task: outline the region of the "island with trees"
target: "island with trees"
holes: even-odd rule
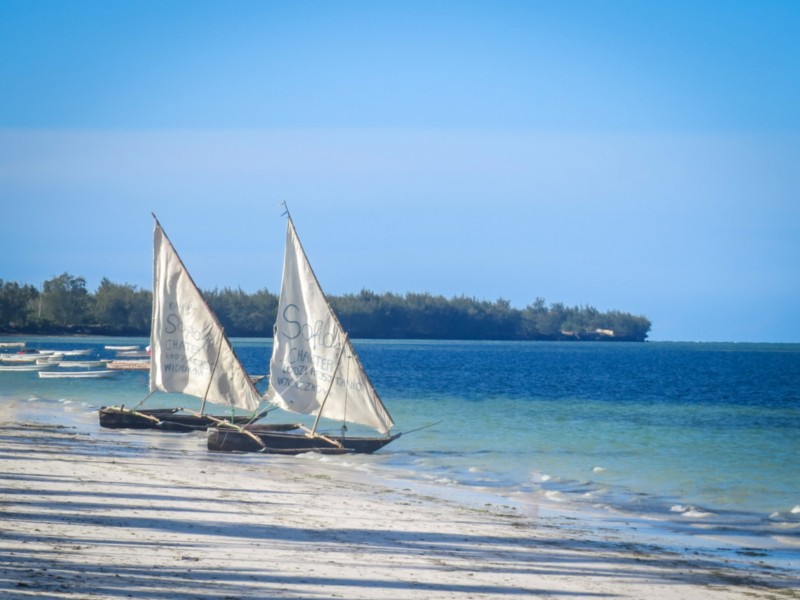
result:
[[[462,296],[448,298],[428,293],[377,293],[364,289],[358,293],[328,297],[344,328],[352,338],[388,339],[493,340],[561,340],[646,341],[652,323],[645,317],[615,310],[602,312],[590,306],[569,307],[559,303],[547,304],[541,297],[522,309],[512,307],[507,300],[486,301]],[[153,293],[132,285],[113,283],[105,277],[93,294],[86,287],[85,278],[65,273],[44,282],[40,289],[32,285],[0,280],[0,332],[7,334],[81,334],[123,336],[149,336]],[[271,337],[278,306],[278,296],[265,289],[252,293],[226,288],[202,293],[230,337]]]

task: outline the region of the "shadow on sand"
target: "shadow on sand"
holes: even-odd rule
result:
[[[614,540],[556,534],[502,535],[506,528],[497,527],[495,536],[368,528],[338,528],[290,525],[282,519],[282,508],[303,500],[281,490],[277,481],[271,491],[238,489],[230,498],[219,494],[221,488],[198,484],[173,485],[166,492],[162,483],[83,480],[65,474],[15,473],[2,466],[0,470],[2,524],[0,539],[0,598],[34,597],[167,598],[194,600],[249,597],[268,598],[346,597],[350,595],[398,598],[448,594],[453,597],[611,597],[615,594],[589,590],[592,579],[653,580],[676,586],[675,597],[681,597],[680,587],[687,584],[729,588],[740,585],[794,595],[788,590],[797,584],[780,576],[768,581],[752,572],[733,572],[724,560],[711,557],[683,557],[650,547],[625,546]],[[26,460],[75,462],[104,453],[118,459],[127,453],[110,443],[89,447],[86,439],[61,439],[51,444],[31,443],[22,431],[6,431],[0,438],[0,465],[19,458],[23,447]],[[555,578],[583,579],[582,592],[529,585]],[[225,561],[225,568],[204,566],[210,555],[230,553],[246,554],[247,561]],[[289,549],[305,559],[302,564],[277,564]],[[436,572],[458,574],[457,582],[436,583]],[[382,577],[356,577],[360,564]],[[213,506],[197,507],[197,498],[213,494]],[[263,495],[263,501],[238,497],[249,490]],[[520,521],[507,524],[509,528],[532,527]],[[65,490],[46,489],[52,484],[73,486]],[[528,585],[498,583],[512,578]],[[102,531],[102,538],[93,537],[90,531]],[[414,573],[429,574],[415,580]],[[324,575],[316,567],[325,564]]]

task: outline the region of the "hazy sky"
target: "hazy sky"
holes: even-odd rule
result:
[[[800,341],[800,2],[489,1],[485,2],[208,2],[0,0],[0,279],[37,285],[64,272],[85,277],[92,292],[103,278],[151,288],[153,210],[201,288],[279,289],[285,225],[280,204],[286,200],[318,277],[328,293],[415,292],[509,300],[520,309],[541,296],[547,301],[643,314],[653,321],[653,340]]]

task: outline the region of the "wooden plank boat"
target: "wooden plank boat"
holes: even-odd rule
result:
[[[401,433],[385,437],[361,437],[308,435],[301,431],[280,431],[270,430],[263,424],[247,426],[244,432],[225,428],[208,428],[207,447],[211,451],[256,452],[286,454],[299,454],[309,452],[334,453],[373,453],[400,437]],[[257,437],[263,445],[258,442],[253,436]]]
[[[165,431],[181,432],[204,431],[221,421],[227,421],[237,425],[244,425],[252,421],[253,416],[237,416],[231,419],[229,415],[199,415],[183,412],[181,408],[131,410],[116,406],[108,407],[103,406],[99,411],[100,426],[107,428],[145,429],[157,429]],[[294,424],[275,424],[260,426],[275,430],[291,430],[299,427]]]

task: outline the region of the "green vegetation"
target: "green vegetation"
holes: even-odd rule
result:
[[[397,339],[501,340],[600,340],[645,341],[652,324],[647,318],[617,311],[601,312],[591,307],[567,307],[559,303],[547,305],[541,297],[523,309],[513,308],[507,300],[483,301],[462,296],[449,299],[425,293],[384,294],[363,290],[359,293],[329,298],[343,325],[352,338]],[[152,293],[126,284],[115,284],[104,278],[94,294],[87,291],[85,279],[65,273],[43,283],[41,291],[33,286],[0,280],[0,332],[53,334],[72,333],[149,336],[152,300]],[[265,289],[252,294],[226,288],[203,293],[206,299],[230,337],[271,337],[279,298]]]
[[[43,283],[41,291],[33,286],[0,280],[0,332],[51,334],[72,333],[89,333],[113,335],[149,335],[151,317],[152,295],[151,291],[137,290],[135,286],[115,284],[104,278],[94,295],[88,292],[85,279],[65,273]]]

